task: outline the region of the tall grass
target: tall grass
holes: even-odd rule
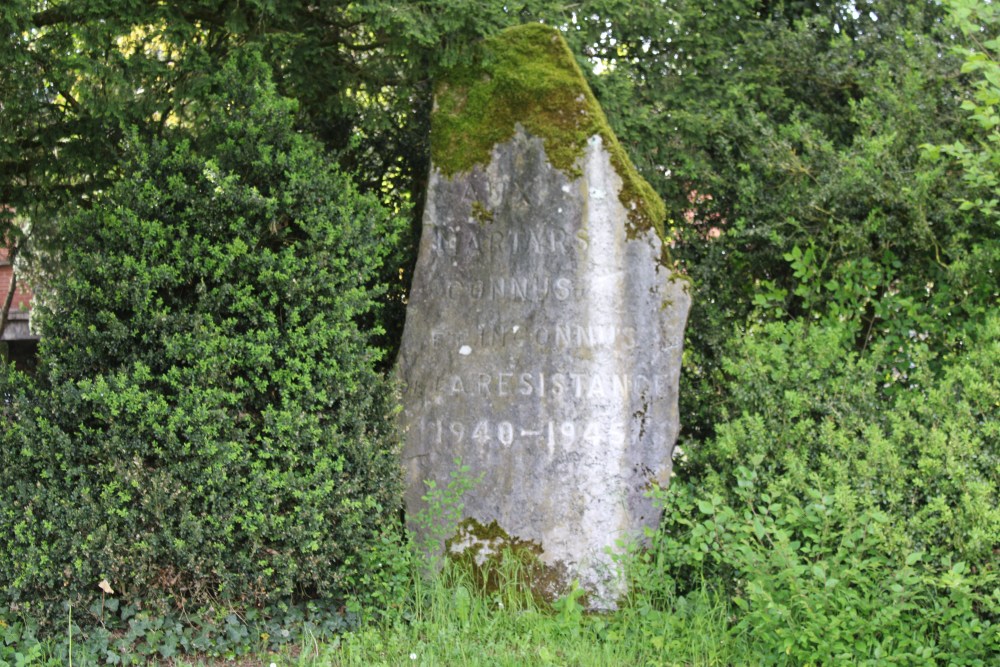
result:
[[[304,664],[348,666],[389,665],[459,665],[499,667],[510,665],[727,665],[751,662],[746,641],[730,631],[728,601],[704,589],[698,595],[673,599],[666,612],[640,589],[634,590],[615,613],[587,613],[574,592],[551,605],[533,598],[523,565],[514,557],[501,558],[492,573],[473,572],[461,563],[445,562],[439,571],[431,573],[414,568],[408,600],[399,614],[372,622],[356,632],[346,634],[312,654]],[[480,584],[486,579],[497,584],[485,590]]]

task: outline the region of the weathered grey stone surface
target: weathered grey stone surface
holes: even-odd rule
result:
[[[398,366],[404,385],[405,462],[408,472],[408,508],[412,516],[421,509],[428,479],[445,488],[457,457],[483,479],[464,499],[464,514],[473,525],[498,527],[511,538],[535,543],[549,570],[542,588],[552,597],[563,593],[575,578],[589,592],[592,607],[610,606],[622,588],[607,550],[621,540],[638,539],[644,526],[655,526],[659,515],[645,494],[651,484],[665,485],[670,477],[672,449],[678,432],[677,392],[683,334],[689,303],[687,287],[663,262],[662,243],[655,229],[634,230],[618,194],[622,184],[599,134],[589,138],[575,179],[550,165],[542,141],[518,127],[513,139],[494,147],[489,164],[449,178],[432,169],[419,252]],[[452,543],[454,549],[475,546],[476,538],[467,532]]]

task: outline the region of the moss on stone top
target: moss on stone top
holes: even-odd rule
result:
[[[572,177],[578,177],[587,139],[599,134],[623,183],[620,199],[627,212],[634,231],[653,228],[664,238],[665,205],[652,188],[639,174],[612,131],[606,118],[560,32],[544,24],[527,24],[508,29],[484,42],[481,63],[454,69],[438,86],[432,125],[432,157],[434,165],[448,176],[468,171],[476,164],[487,164],[494,146],[512,138],[518,123],[529,133],[542,139],[549,162]]]

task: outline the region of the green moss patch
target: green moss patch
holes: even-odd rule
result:
[[[511,536],[494,521],[486,525],[468,517],[458,525],[455,536],[446,542],[446,551],[451,560],[468,568],[473,580],[481,590],[492,593],[503,591],[508,586],[525,587],[537,603],[550,603],[566,593],[567,570],[562,564],[554,566],[547,565],[541,561],[542,548],[538,543]]]
[[[580,175],[580,161],[590,136],[600,135],[623,184],[619,197],[629,214],[632,233],[653,227],[664,238],[665,206],[653,189],[639,174],[615,136],[562,35],[557,29],[541,24],[528,24],[507,29],[484,42],[479,63],[455,69],[438,85],[432,125],[432,155],[435,166],[448,176],[468,171],[475,165],[488,163],[493,147],[513,137],[517,124],[543,141],[551,165],[575,178]]]

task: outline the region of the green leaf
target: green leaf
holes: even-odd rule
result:
[[[752,524],[754,534],[759,540],[763,540],[765,535],[765,530],[758,517],[754,517]]]

